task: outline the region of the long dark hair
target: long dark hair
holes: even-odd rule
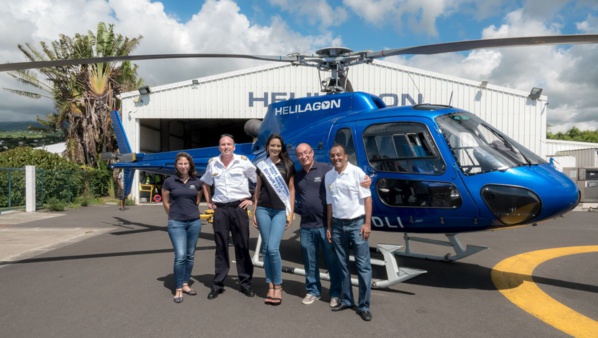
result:
[[[280,140],[281,144],[281,151],[279,155],[285,167],[287,174],[285,180],[287,183],[294,172],[294,165],[288,154],[286,146],[282,137],[276,133],[272,133],[268,138],[266,144],[266,153],[269,158],[269,145],[272,140],[276,139]]]
[[[189,175],[190,177],[195,179],[197,175],[196,168],[193,159],[188,153],[184,152],[177,153],[174,163],[175,165],[175,172],[176,174],[180,179],[181,175],[176,166],[176,164],[181,157],[183,157],[187,159],[189,163]]]

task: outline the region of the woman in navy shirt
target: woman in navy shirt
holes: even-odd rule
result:
[[[201,189],[202,185],[197,175],[192,157],[183,151],[176,155],[175,164],[176,175],[168,177],[164,182],[162,188],[163,205],[168,217],[168,231],[174,250],[174,275],[176,287],[174,299],[174,303],[181,303],[183,299],[183,293],[196,296],[197,292],[189,287],[189,281],[194,263],[194,256],[199,234],[201,230],[201,223],[198,206],[201,200]]]

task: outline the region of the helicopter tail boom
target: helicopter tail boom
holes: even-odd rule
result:
[[[128,154],[132,152],[131,149],[130,144],[124,130],[118,111],[114,109],[110,114],[113,124],[114,133],[118,144],[120,154]]]

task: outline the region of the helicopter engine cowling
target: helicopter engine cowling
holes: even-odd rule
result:
[[[245,133],[250,136],[256,138],[259,134],[259,130],[262,123],[262,121],[254,119],[250,119],[245,123],[244,128]]]

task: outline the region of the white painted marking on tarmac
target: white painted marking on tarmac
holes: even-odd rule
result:
[[[38,227],[34,228],[16,228],[0,228],[0,262],[13,262],[19,260],[27,259],[72,243],[80,241],[111,230],[107,228],[42,228]],[[0,263],[0,267],[4,264]]]

